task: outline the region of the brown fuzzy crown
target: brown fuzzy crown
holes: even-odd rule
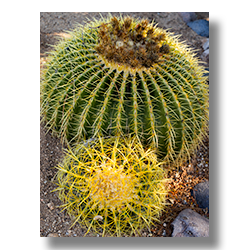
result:
[[[168,44],[164,43],[166,35],[162,30],[157,29],[150,25],[148,20],[143,20],[139,22],[135,22],[131,17],[125,17],[124,20],[119,20],[115,17],[112,17],[109,23],[102,23],[100,26],[98,31],[99,35],[99,44],[96,48],[97,52],[102,56],[108,61],[114,63],[131,67],[132,68],[143,68],[141,67],[149,68],[155,63],[160,62],[160,58],[165,54],[169,53],[170,48]]]

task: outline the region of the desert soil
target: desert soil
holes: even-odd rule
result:
[[[72,221],[65,211],[61,212],[61,208],[57,207],[62,204],[53,191],[57,187],[53,178],[57,171],[55,167],[63,158],[65,146],[61,144],[59,139],[52,136],[50,131],[46,130],[41,122],[40,131],[40,237],[83,237],[87,229],[80,227],[77,223],[71,228]],[[168,204],[161,217],[160,222],[154,226],[150,230],[145,230],[141,236],[144,237],[170,237],[172,232],[171,223],[179,212],[187,208],[191,208],[205,217],[209,218],[209,212],[198,207],[190,192],[197,183],[209,180],[209,137],[207,137],[199,148],[196,155],[194,155],[191,161],[184,164],[170,174],[171,181],[167,184],[167,188],[171,191],[166,198]],[[92,12],[42,12],[40,15],[40,68],[46,61],[46,53],[52,49],[50,45],[55,44],[60,36],[68,36],[65,32],[74,28],[75,24],[79,23],[83,24],[83,22],[93,18],[99,18],[101,14]],[[154,12],[153,13],[139,12],[133,13],[121,13],[140,18],[147,18],[151,21],[153,20],[158,23],[158,26],[165,29],[169,29],[177,35],[181,35],[180,40],[185,40],[188,45],[197,51],[197,56],[200,57],[203,51],[202,46],[205,39],[197,34],[183,22],[178,13]],[[208,12],[197,13],[197,18],[208,20]],[[98,237],[97,233],[89,232],[87,237]],[[108,13],[101,13],[105,17]],[[110,13],[114,15],[120,15],[117,13]]]

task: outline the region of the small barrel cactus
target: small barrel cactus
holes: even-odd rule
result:
[[[59,197],[64,204],[62,205],[75,220],[72,226],[77,222],[88,229],[85,235],[91,230],[103,235],[104,236],[111,236],[140,235],[142,229],[151,227],[156,220],[157,222],[165,203],[166,196],[165,181],[166,183],[165,174],[160,162],[157,161],[157,157],[152,150],[145,150],[139,141],[130,139],[126,139],[118,138],[97,139],[85,144],[79,144],[67,153],[62,164],[58,166],[59,170],[57,176],[58,188],[53,191],[58,191]]]
[[[41,87],[41,111],[48,126],[65,141],[71,145],[98,135],[102,136],[133,135],[139,138],[145,147],[157,148],[158,154],[168,160],[184,159],[192,153],[206,133],[208,124],[208,92],[206,72],[190,49],[171,33],[159,28],[145,20],[136,20],[130,17],[118,18],[110,16],[106,19],[95,20],[70,32],[70,38],[64,39],[55,46],[55,50],[51,52],[42,74]]]

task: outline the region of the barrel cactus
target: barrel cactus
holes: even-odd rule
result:
[[[104,236],[123,236],[140,235],[143,228],[150,228],[158,219],[165,204],[166,194],[165,183],[167,180],[163,169],[154,152],[151,149],[145,150],[139,141],[135,139],[111,138],[100,138],[90,142],[78,144],[75,148],[68,151],[62,163],[58,166],[59,170],[57,176],[58,189],[53,190],[58,192],[59,197],[63,203],[62,208],[67,210],[68,214],[74,218],[72,226],[77,222],[84,227],[86,227],[85,236],[91,230],[103,235]]]
[[[64,141],[72,145],[76,144],[83,140],[100,136],[132,135],[137,137],[145,147],[157,148],[159,156],[164,157],[168,160],[186,159],[197,147],[207,130],[208,122],[208,88],[206,82],[205,70],[196,57],[193,51],[170,32],[162,29],[147,20],[138,20],[127,16],[118,18],[112,16],[92,21],[83,26],[79,26],[69,33],[70,37],[61,40],[50,54],[41,78],[41,112],[48,127]]]

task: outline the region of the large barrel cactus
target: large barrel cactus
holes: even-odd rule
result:
[[[171,33],[159,28],[145,20],[136,20],[130,17],[122,17],[118,18],[110,16],[109,18],[92,21],[83,26],[79,25],[76,29],[69,33],[70,37],[61,40],[50,54],[45,68],[42,73],[41,94],[41,111],[48,127],[64,141],[72,145],[86,139],[93,138],[97,136],[111,136],[133,134],[147,147],[157,148],[159,155],[171,160],[181,159],[191,153],[202,139],[207,130],[208,120],[208,88],[206,82],[205,71],[191,49],[181,42]]]

